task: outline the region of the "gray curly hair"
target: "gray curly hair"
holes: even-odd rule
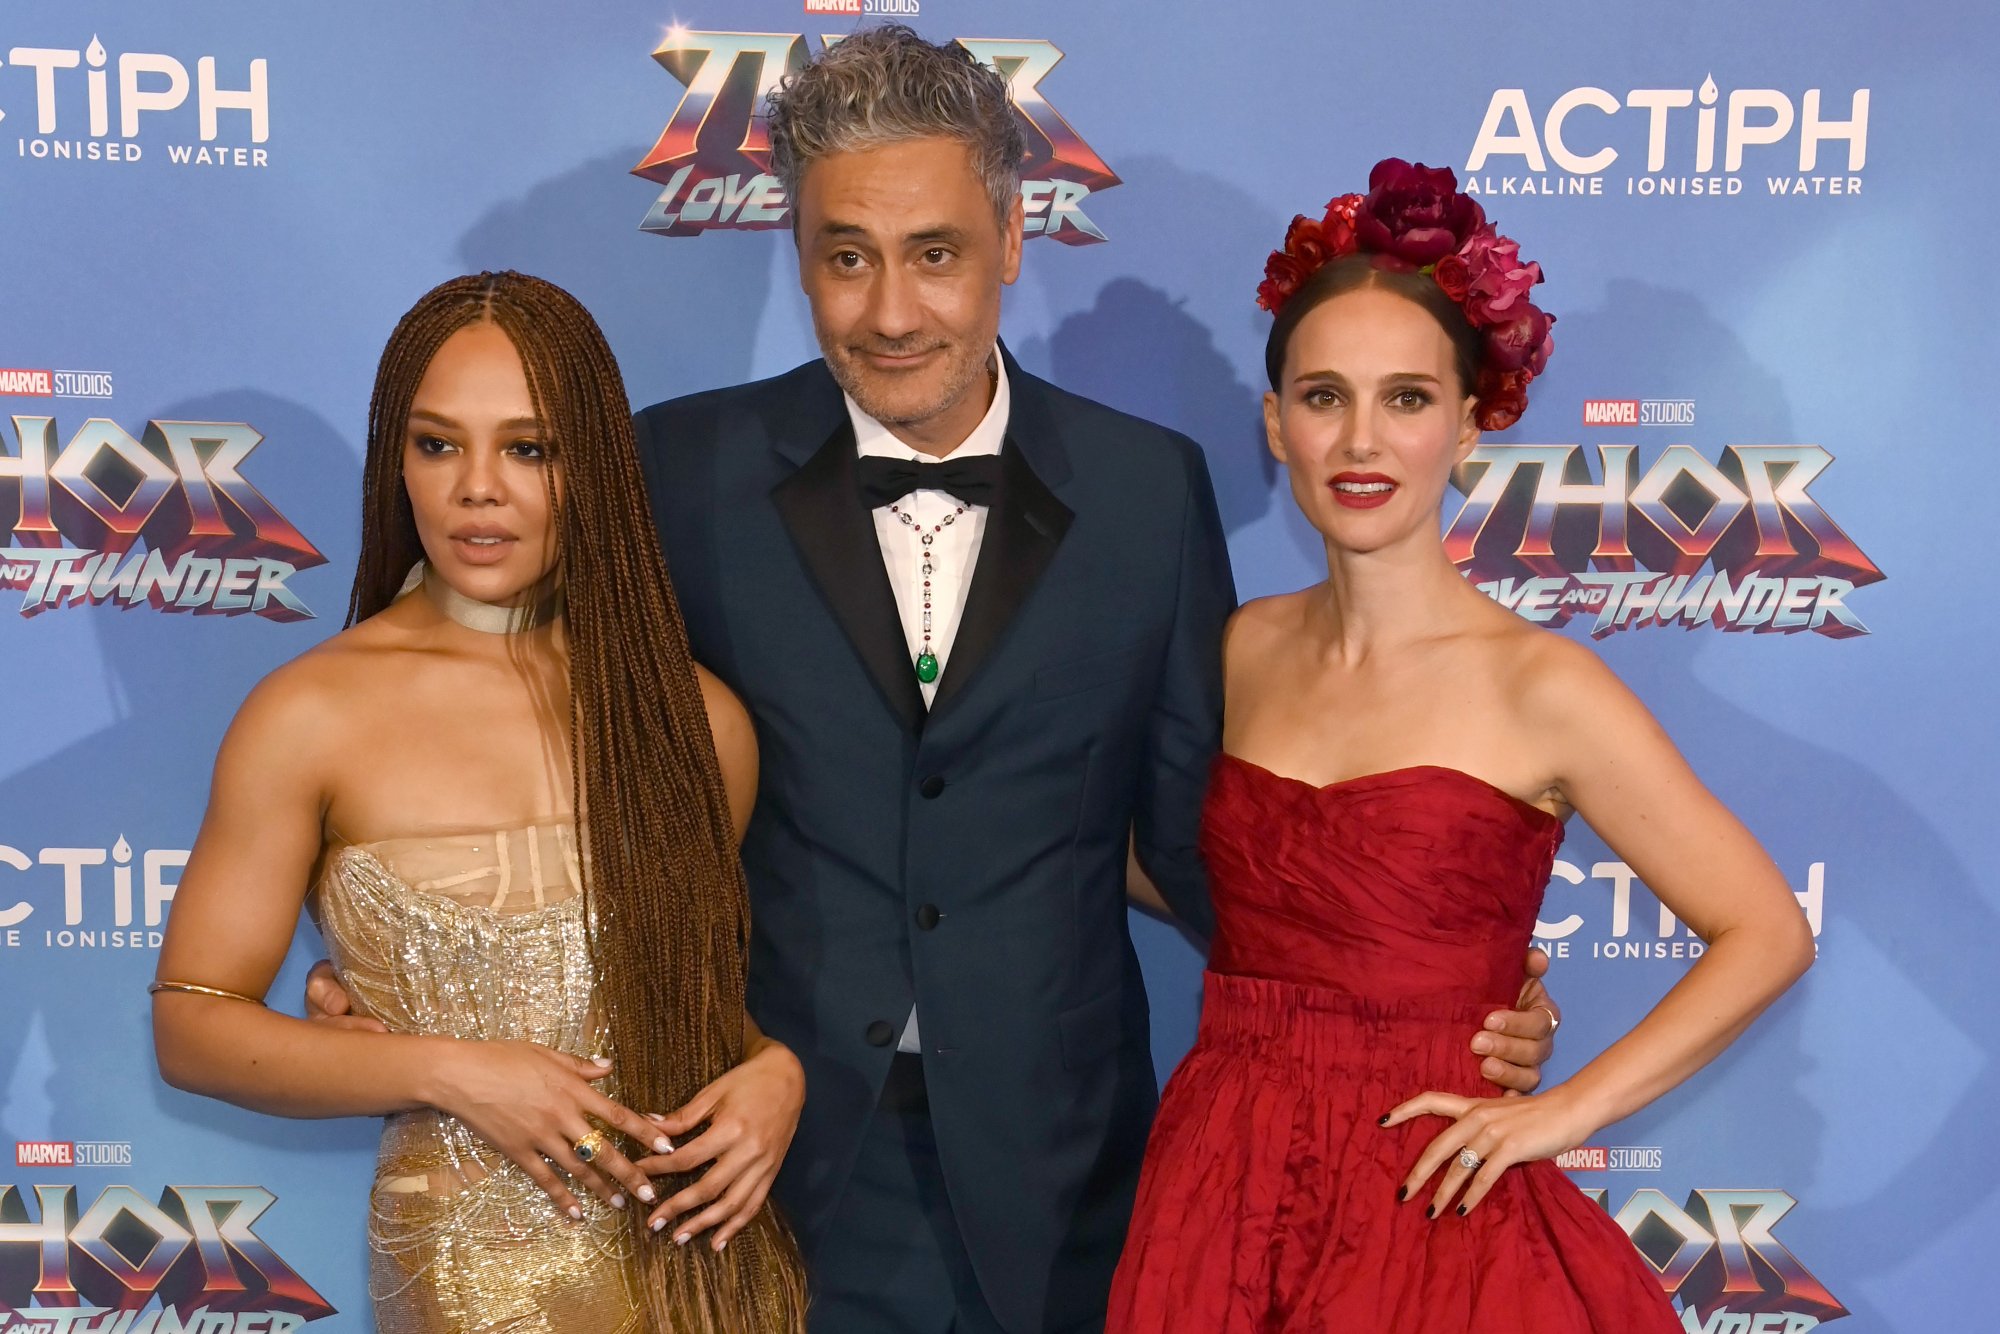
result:
[[[906,25],[890,24],[861,30],[826,48],[818,57],[785,78],[769,99],[767,114],[773,166],[788,196],[795,202],[806,167],[829,154],[924,138],[951,138],[966,143],[1003,227],[1018,193],[1025,142],[1003,77],[955,42],[933,45]]]

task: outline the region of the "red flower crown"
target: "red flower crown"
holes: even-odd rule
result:
[[[1544,279],[1539,264],[1520,262],[1517,243],[1497,233],[1477,200],[1458,192],[1454,171],[1392,158],[1379,162],[1370,173],[1368,194],[1347,194],[1331,201],[1320,220],[1295,215],[1281,248],[1269,255],[1257,303],[1275,315],[1318,269],[1332,261],[1355,253],[1371,255],[1382,267],[1430,274],[1484,339],[1484,357],[1474,391],[1476,424],[1483,430],[1502,430],[1516,422],[1526,408],[1526,386],[1545,368],[1552,349],[1551,327],[1555,319],[1526,299],[1530,289]]]

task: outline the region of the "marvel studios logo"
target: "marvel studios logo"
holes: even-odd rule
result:
[[[56,1141],[16,1141],[16,1167],[125,1167],[133,1164],[132,1145],[128,1142]]]
[[[1687,426],[1695,423],[1695,401],[1675,399],[1636,400],[1632,399],[1591,399],[1583,401],[1582,424],[1586,426]]]
[[[1663,1151],[1658,1146],[1582,1146],[1558,1155],[1554,1160],[1560,1169],[1571,1172],[1659,1172],[1663,1165]]]
[[[804,0],[803,12],[810,15],[892,15],[902,17],[912,17],[920,14],[920,0]]]
[[[113,378],[109,372],[56,370],[17,368],[0,368],[0,395],[51,398],[109,398],[113,396]]]

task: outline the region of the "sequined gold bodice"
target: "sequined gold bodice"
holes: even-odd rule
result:
[[[574,825],[559,819],[512,830],[407,837],[332,848],[316,893],[316,910],[333,964],[358,1013],[380,1019],[391,1031],[478,1040],[527,1040],[580,1056],[601,1051]],[[381,1334],[519,1334],[589,1330],[614,1334],[639,1328],[630,1250],[620,1216],[577,1187],[586,1215],[580,1224],[566,1216],[521,1170],[442,1112],[424,1110],[390,1116],[385,1123],[372,1202],[370,1235],[376,1323]]]

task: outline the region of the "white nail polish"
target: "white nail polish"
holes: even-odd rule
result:
[[[603,1056],[598,1056],[593,1058],[593,1063],[598,1066],[604,1068],[609,1068],[612,1064],[611,1058]]]
[[[582,1221],[583,1216],[580,1207],[573,1205],[567,1209],[568,1216],[575,1221]]]
[[[666,1222],[666,1218],[655,1218],[649,1224],[650,1230],[657,1233],[663,1229]]]
[[[656,1152],[663,1154],[669,1154],[673,1151],[674,1147],[670,1139],[663,1136],[654,1141],[653,1146]]]
[[[626,1208],[627,1204],[626,1197],[621,1193],[612,1195],[610,1202],[613,1207],[621,1210]]]
[[[674,1239],[676,1245],[685,1246],[691,1239],[691,1234],[683,1233],[676,1236]]]
[[[656,1196],[654,1191],[650,1185],[642,1185],[637,1191],[638,1197],[648,1204],[655,1202]]]

